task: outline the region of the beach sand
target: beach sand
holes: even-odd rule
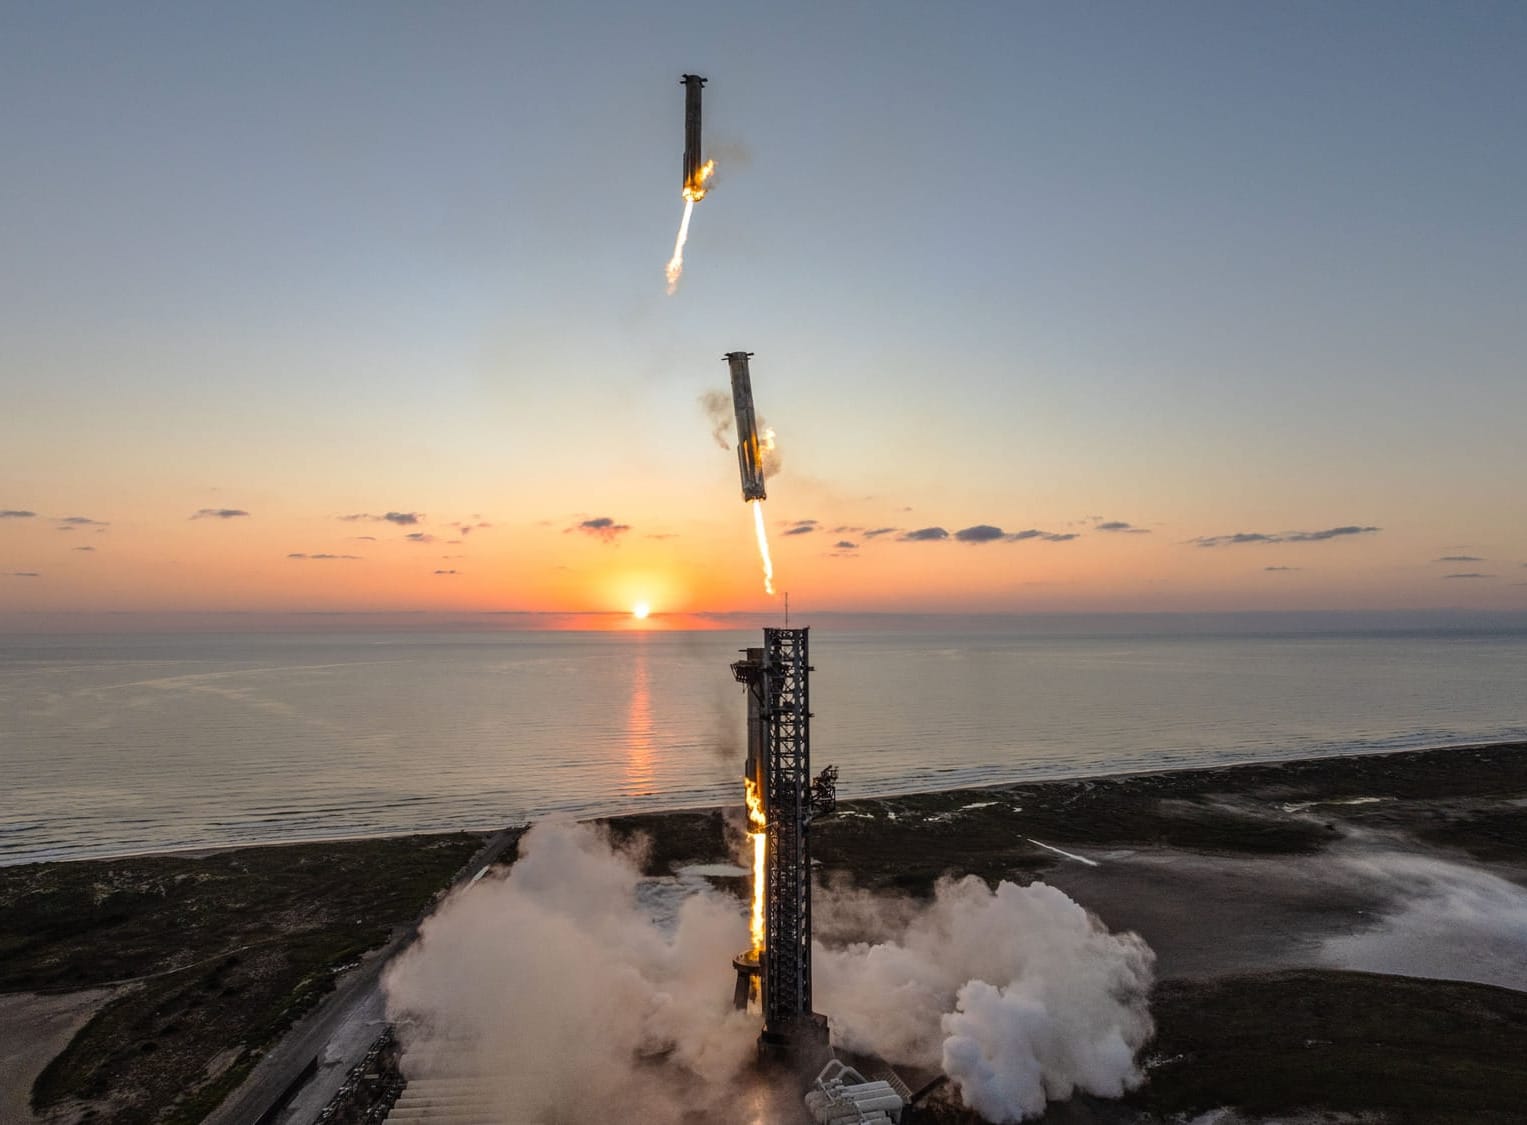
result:
[[[115,990],[111,989],[91,989],[51,995],[28,993],[0,994],[0,1110],[0,1121],[12,1125],[23,1125],[35,1120],[29,1104],[31,1086],[36,1076],[68,1043]]]

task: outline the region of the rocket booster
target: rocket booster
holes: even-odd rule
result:
[[[748,361],[753,353],[738,351],[725,354],[730,369],[732,396],[736,418],[737,448],[743,499],[747,501],[766,499],[765,481],[753,402]]]
[[[744,765],[744,777],[759,801],[759,811],[767,817],[769,793],[768,763],[766,749],[768,738],[766,688],[764,675],[766,660],[766,650],[762,648],[749,648],[745,651],[745,659],[732,665],[735,678],[747,686],[749,698],[747,734],[747,752]]]
[[[682,76],[681,83],[685,88],[685,144],[683,160],[683,187],[686,198],[695,198],[694,192],[704,193],[701,177],[702,160],[701,147],[701,103],[702,89],[707,80],[699,75],[687,74]]]

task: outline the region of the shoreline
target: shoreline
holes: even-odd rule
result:
[[[890,789],[841,798],[840,804],[946,796],[959,793],[987,793],[1021,787],[1067,785],[1082,782],[1115,784],[1138,779],[1192,778],[1224,773],[1274,770],[1386,758],[1446,753],[1527,751],[1527,739],[1509,741],[1437,743],[1416,747],[1373,749],[1291,757],[1261,758],[1212,764],[1172,765],[1112,772],[1049,774],[957,785]],[[739,802],[664,805],[659,807],[625,806],[584,816],[553,811],[508,824],[409,829],[217,843],[196,843],[164,848],[140,849],[85,856],[0,862],[0,870],[43,865],[117,861],[160,857],[201,858],[236,851],[309,845],[392,840],[408,837],[464,834],[490,836],[507,828],[522,828],[554,816],[567,815],[582,823],[665,816],[709,814],[740,806]]]

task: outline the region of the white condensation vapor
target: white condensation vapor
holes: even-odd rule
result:
[[[637,891],[642,878],[633,857],[612,847],[601,831],[564,820],[542,821],[521,838],[519,858],[507,876],[496,872],[449,896],[421,928],[419,940],[390,966],[383,978],[389,1017],[398,1028],[407,1077],[468,1083],[492,1102],[496,1120],[537,1122],[593,1120],[678,1121],[690,1110],[721,1116],[742,1069],[755,1055],[758,1018],[732,1009],[733,957],[748,941],[748,923],[731,897],[702,892],[683,901],[671,928],[658,925],[640,906]]]
[[[815,946],[816,1006],[829,1016],[834,1041],[844,1047],[880,1054],[894,1063],[944,1069],[964,1104],[991,1122],[1013,1122],[1042,1115],[1049,1100],[1064,1100],[1078,1090],[1101,1097],[1118,1097],[1143,1081],[1135,1056],[1153,1032],[1147,1001],[1153,977],[1154,955],[1138,934],[1112,934],[1092,915],[1060,891],[1040,882],[1021,887],[1004,880],[994,891],[978,878],[939,881],[931,906],[918,907],[902,902],[885,904],[884,913],[896,935],[889,940],[830,948]],[[828,890],[817,909],[827,922],[834,914],[833,890]],[[863,915],[866,905],[862,897],[847,907]]]

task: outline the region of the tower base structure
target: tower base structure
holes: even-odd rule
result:
[[[758,951],[750,949],[739,954],[733,960],[733,966],[737,973],[736,985],[734,990],[733,1005],[737,1011],[747,1011],[751,1002],[761,1003],[761,975],[760,957]]]
[[[765,1027],[757,1040],[760,1063],[814,1072],[832,1058],[827,1017],[812,1011],[783,1026]]]

